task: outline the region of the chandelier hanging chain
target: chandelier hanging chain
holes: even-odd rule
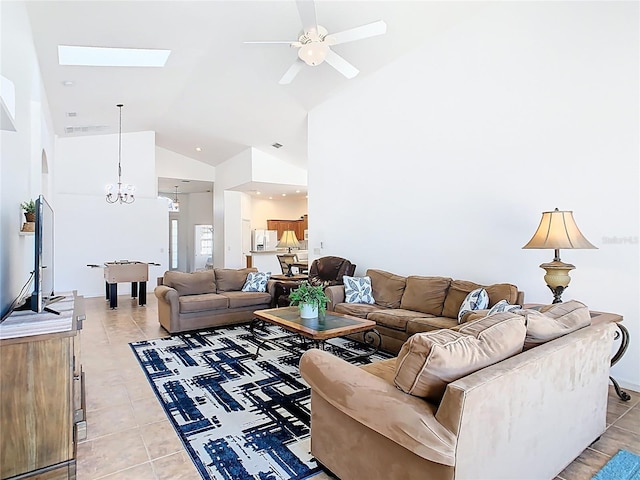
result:
[[[118,159],[118,185],[121,186],[121,161],[122,139],[122,110],[123,104],[118,105],[119,111],[119,126]]]
[[[132,203],[136,200],[134,196],[135,186],[127,184],[123,188],[122,179],[121,160],[122,144],[122,110],[123,104],[118,104],[119,112],[119,124],[118,147],[118,176],[117,191],[114,192],[114,186],[110,184],[107,188],[106,202],[113,204],[113,203],[128,204]]]

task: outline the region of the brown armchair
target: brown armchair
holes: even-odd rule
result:
[[[313,285],[319,285],[326,286],[343,284],[343,275],[353,276],[356,266],[346,259],[341,257],[331,256],[326,256],[314,260],[309,269],[309,282]]]

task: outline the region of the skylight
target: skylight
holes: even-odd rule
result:
[[[97,47],[66,46],[58,45],[59,65],[82,66],[140,67],[163,67],[171,52],[170,50]]]

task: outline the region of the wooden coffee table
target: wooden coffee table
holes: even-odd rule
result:
[[[382,340],[379,333],[375,328],[376,322],[335,312],[329,312],[312,319],[302,319],[299,314],[299,307],[286,307],[254,311],[255,318],[250,326],[251,334],[260,342],[253,358],[258,358],[260,348],[267,342],[276,343],[280,340],[296,335],[300,336],[304,339],[311,340],[311,346],[325,350],[327,340],[342,336],[363,332],[366,343],[371,349],[363,354],[354,354],[350,359],[367,357],[377,352],[381,346]],[[276,337],[265,337],[258,334],[255,329],[263,322],[269,323],[280,327],[290,333]]]

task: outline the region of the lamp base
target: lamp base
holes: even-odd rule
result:
[[[292,265],[290,264],[288,264],[288,270],[286,274],[284,275],[287,277],[292,277],[294,275],[292,271]]]
[[[544,278],[549,288],[553,293],[554,297],[553,303],[562,303],[561,296],[563,292],[567,289],[571,279],[568,273],[576,267],[574,265],[565,263],[557,259],[551,262],[542,264],[539,266],[547,272]]]
[[[562,293],[569,287],[567,286],[561,286],[553,287],[549,285],[547,285],[553,294],[554,296],[553,304],[562,303],[562,298],[561,300]]]

